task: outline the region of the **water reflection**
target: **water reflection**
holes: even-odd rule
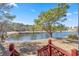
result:
[[[32,40],[43,39],[47,39],[49,37],[48,34],[49,33],[30,33],[32,34],[28,33],[26,34],[19,34],[17,35],[13,34],[15,35],[11,35],[5,40],[8,41],[23,41],[23,42]],[[77,32],[56,32],[52,34],[52,37],[55,38],[64,38],[64,37],[69,35],[70,34],[77,34]]]

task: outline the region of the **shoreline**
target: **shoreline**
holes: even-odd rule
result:
[[[63,49],[69,52],[71,52],[71,49],[76,48],[76,50],[78,46],[76,45],[78,44],[72,43],[64,43],[64,39],[59,40],[52,38],[51,37],[52,43],[53,45],[54,43],[54,45]],[[46,39],[38,40],[33,40],[29,42],[13,42],[18,49],[20,49],[20,47],[27,46],[30,44],[31,45],[35,46],[36,45],[42,47],[48,44],[48,39],[50,38]],[[8,48],[8,47],[10,43],[11,42],[7,42],[3,43],[3,46],[7,48]],[[29,45],[29,47],[30,47],[30,46]]]
[[[7,32],[7,35],[15,34],[19,34],[28,33],[33,33],[33,31],[11,31],[12,32]],[[76,31],[55,31],[58,32],[78,32]],[[44,33],[47,31],[34,31],[36,33],[42,33],[40,32]]]

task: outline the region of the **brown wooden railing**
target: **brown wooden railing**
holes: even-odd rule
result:
[[[78,54],[77,49],[71,49],[71,53],[68,52],[63,49],[60,48],[56,46],[51,43],[51,40],[49,40],[48,43],[49,44],[45,46],[37,51],[39,57],[40,56],[78,56]]]

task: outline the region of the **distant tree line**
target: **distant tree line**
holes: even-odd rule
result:
[[[43,29],[41,28],[39,29],[35,26],[37,25],[28,25],[27,23],[27,25],[20,23],[14,23],[10,22],[12,23],[7,23],[7,25],[3,24],[5,25],[4,28],[7,32],[12,31],[34,31],[32,30],[37,31],[43,31]],[[60,25],[58,26],[52,26],[52,30],[51,28],[52,32],[54,29],[54,31],[67,30],[67,27],[63,26],[65,25]],[[2,26],[1,22],[0,23],[0,27],[1,25]],[[0,28],[1,30],[1,27]]]

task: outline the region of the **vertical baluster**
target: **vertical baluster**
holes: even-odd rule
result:
[[[52,52],[51,49],[52,51],[51,43],[51,39],[49,39],[48,42],[48,46],[49,52],[49,56],[52,56]]]
[[[77,49],[71,49],[71,55],[73,56],[77,56],[78,54]]]
[[[38,49],[37,54],[39,57],[39,51]]]

